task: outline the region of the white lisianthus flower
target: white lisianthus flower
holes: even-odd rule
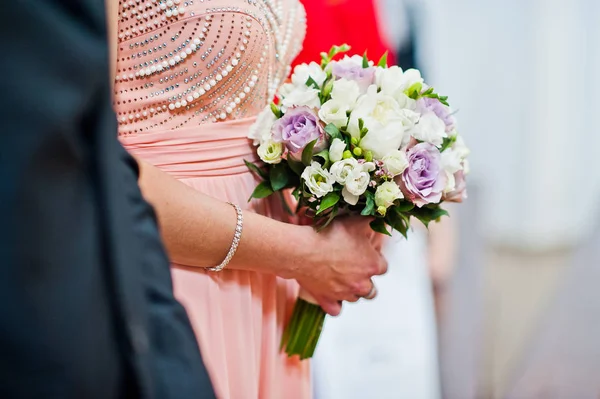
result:
[[[262,112],[260,112],[254,124],[250,127],[248,137],[253,140],[253,144],[256,146],[271,139],[271,130],[276,120],[275,116],[271,110],[270,106],[266,106]]]
[[[316,108],[320,107],[319,90],[305,86],[294,86],[288,83],[281,91],[283,98],[281,102],[283,110],[298,106],[306,106],[310,108]],[[293,87],[290,91],[289,84]]]
[[[463,171],[464,175],[468,174],[469,168],[468,160],[465,158],[469,155],[470,151],[466,146],[461,136],[458,136],[452,147],[447,149],[441,153],[441,165],[447,176],[448,180],[446,187],[444,189],[444,193],[450,193],[455,189],[456,183],[455,174],[460,171]]]
[[[283,153],[283,144],[274,142],[269,140],[270,141],[265,141],[258,147],[257,152],[261,160],[266,163],[271,164],[277,164],[281,162]]]
[[[447,136],[445,123],[432,112],[427,112],[421,115],[419,121],[410,132],[413,137],[417,140],[430,143],[438,147],[442,145],[443,139]]]
[[[345,103],[333,99],[324,103],[321,107],[318,114],[320,119],[327,124],[332,123],[338,128],[340,128],[347,125],[348,121],[348,117],[346,113],[349,109]]]
[[[348,108],[346,109],[352,110],[355,106],[358,98],[360,94],[360,88],[357,82],[343,78],[342,79],[336,80],[333,84],[333,88],[331,94],[331,98],[341,104],[343,104]]]
[[[311,62],[310,64],[301,64],[296,66],[291,77],[291,80],[294,86],[298,87],[305,86],[310,76],[317,84],[320,88],[322,86],[327,77],[327,73],[321,69],[320,65],[315,62]]]
[[[359,199],[360,195],[364,194],[367,188],[371,178],[369,172],[361,165],[358,167],[354,168],[351,172],[346,178],[345,186],[342,191],[342,195],[344,199],[348,204],[352,205],[356,205]]]
[[[336,182],[340,184],[345,185],[348,178],[354,170],[359,168],[362,172],[362,166],[360,169],[358,161],[354,158],[348,158],[343,160],[339,160],[333,163],[330,168],[330,172],[334,178]],[[331,151],[330,153],[330,160],[331,158]]]
[[[333,191],[333,185],[335,180],[331,174],[326,170],[324,170],[318,162],[312,162],[312,164],[305,168],[301,176],[309,190],[313,194],[318,198],[320,198]]]
[[[400,188],[396,183],[392,181],[382,183],[379,187],[378,185],[375,195],[375,204],[379,207],[383,207],[388,208],[393,204],[396,199],[400,199],[404,198]]]
[[[331,162],[336,162],[342,160],[343,154],[343,153],[346,149],[346,143],[342,140],[338,138],[335,138],[332,142],[329,149],[329,158]]]
[[[386,155],[380,160],[384,163],[384,167],[392,176],[396,176],[404,172],[404,171],[408,166],[408,161],[405,150],[393,150]]]

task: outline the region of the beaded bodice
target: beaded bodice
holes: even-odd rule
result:
[[[170,130],[202,124],[238,119],[254,116],[266,106],[289,71],[290,63],[300,50],[305,31],[305,13],[298,0],[119,0],[118,55],[115,82],[115,107],[119,123],[119,134],[123,136],[147,132]]]

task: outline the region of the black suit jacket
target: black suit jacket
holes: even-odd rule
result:
[[[168,262],[160,242],[153,211],[143,199],[137,185],[138,171],[135,163],[117,142],[115,118],[111,107],[104,2],[100,0],[11,0],[0,2],[0,395],[5,398],[197,398],[214,397],[187,315],[173,295]]]

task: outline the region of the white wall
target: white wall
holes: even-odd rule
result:
[[[472,149],[472,180],[483,188],[484,225],[491,239],[502,244],[537,249],[574,244],[585,235],[598,223],[600,195],[600,127],[600,61],[600,2],[595,0],[510,0],[497,1],[467,0],[424,0],[412,2],[420,5],[419,38],[420,57],[426,77],[439,91],[449,95],[452,105],[460,111],[458,115],[461,130]]]

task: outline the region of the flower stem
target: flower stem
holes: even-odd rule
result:
[[[295,306],[291,319],[282,336],[281,349],[285,349],[286,354],[289,356],[299,355],[302,360],[313,356],[321,332],[325,317],[325,312],[318,306],[299,298]]]

